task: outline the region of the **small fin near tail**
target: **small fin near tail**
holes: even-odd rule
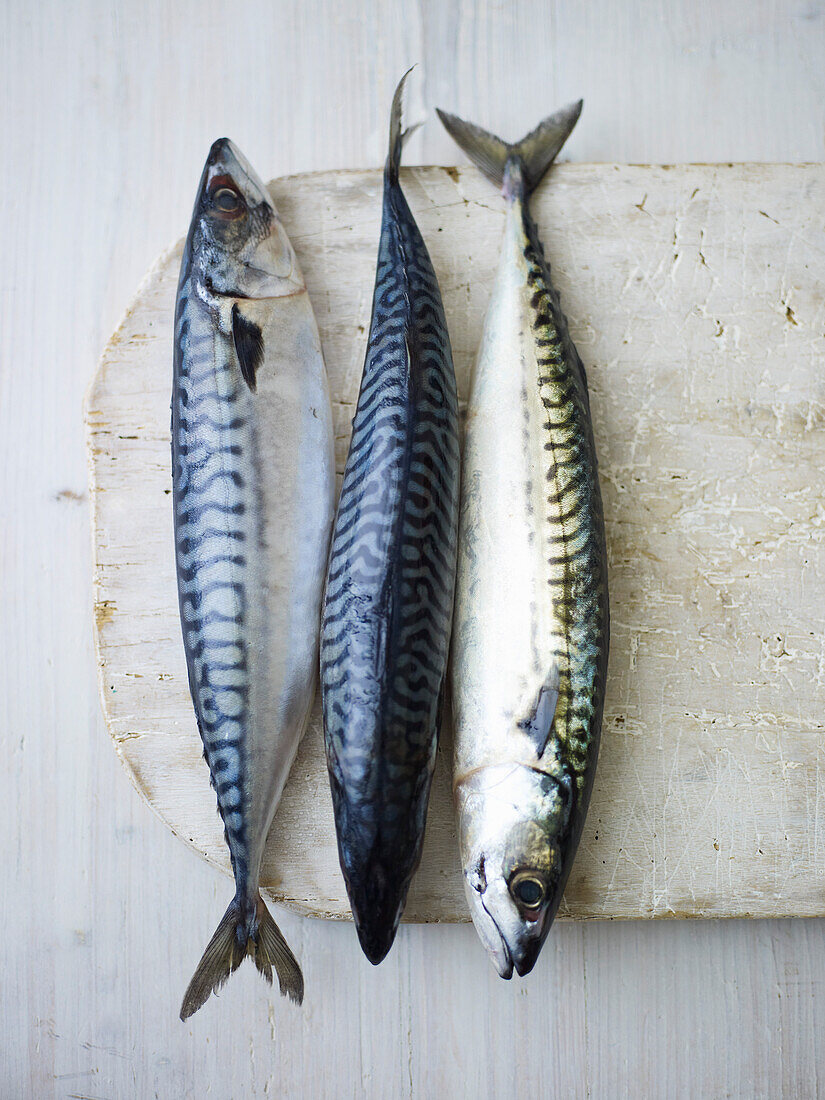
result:
[[[394,94],[391,110],[389,145],[389,149],[386,167],[387,174],[392,182],[397,182],[403,146],[408,137],[419,127],[420,123],[412,126],[402,131],[403,94],[405,83],[407,78],[415,66],[413,65],[404,74],[398,84]]]
[[[186,1020],[202,1006],[212,993],[220,989],[239,966],[247,954],[251,954],[260,973],[271,985],[273,966],[278,977],[281,993],[299,1005],[303,998],[303,978],[299,965],[262,899],[259,895],[253,907],[244,906],[237,897],[231,902],[207,947],[184,996],[180,1014],[181,1020]]]
[[[579,100],[550,115],[518,143],[510,144],[481,128],[437,108],[437,113],[446,129],[475,165],[498,186],[503,187],[507,162],[512,158],[521,161],[526,193],[533,191],[558,154],[575,126],[582,109],[583,101]]]

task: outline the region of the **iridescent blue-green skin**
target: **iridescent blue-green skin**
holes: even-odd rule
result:
[[[437,743],[447,663],[454,589],[459,469],[456,385],[441,296],[426,247],[403,194],[391,161],[384,177],[383,216],[368,348],[332,543],[321,635],[321,676],[325,735],[340,859],[360,940],[368,959],[379,963],[391,946],[410,882],[420,858]]]

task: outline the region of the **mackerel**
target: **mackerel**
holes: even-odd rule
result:
[[[322,624],[321,675],[325,738],[341,864],[362,949],[373,964],[382,960],[392,944],[413,873],[420,859],[444,693],[454,589],[459,463],[455,377],[441,297],[430,258],[400,186],[402,78],[392,104],[389,151],[384,176],[382,225],[368,347],[332,543]]]
[[[300,968],[260,896],[259,873],[268,831],[308,718],[317,680],[318,631],[323,578],[334,504],[333,433],[328,385],[316,323],[296,256],[266,189],[240,152],[225,138],[214,143],[205,166],[182,259],[175,323],[172,443],[176,560],[181,621],[191,695],[231,858],[236,893],[205,952],[183,1000],[181,1019],[189,1018],[249,955],[269,983],[275,968],[282,993],[300,1003],[304,990]]]
[[[549,117],[515,146],[440,110],[441,121],[470,158],[502,189],[507,204],[504,243],[473,378],[463,459],[457,585],[451,675],[455,729],[454,788],[465,889],[475,926],[502,978],[531,971],[556,914],[581,835],[594,778],[601,729],[609,639],[609,617],[604,523],[585,369],[571,339],[529,207],[529,197],[569,136],[580,114],[581,101]]]

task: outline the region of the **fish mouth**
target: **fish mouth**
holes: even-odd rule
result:
[[[408,881],[398,881],[379,861],[358,869],[358,873],[345,877],[351,909],[360,945],[366,957],[373,965],[377,965],[386,957],[394,942],[406,898]]]
[[[485,904],[483,894],[479,894],[479,901],[500,943],[500,951],[496,949],[496,945],[487,939],[486,945],[494,965],[500,977],[506,980],[511,980],[514,968],[514,960],[508,944],[498,925]]]
[[[227,137],[222,137],[213,142],[208,155],[207,164],[211,167],[223,162],[229,157],[233,158],[240,165],[243,159],[243,156],[231,140]]]
[[[535,965],[541,950],[543,943],[543,939],[538,939],[529,943],[527,947],[520,957],[515,962],[516,971],[520,977],[524,977],[532,971]]]
[[[366,923],[355,918],[356,931],[362,951],[370,963],[375,966],[381,963],[388,953],[394,941],[397,930],[397,923],[389,926]]]

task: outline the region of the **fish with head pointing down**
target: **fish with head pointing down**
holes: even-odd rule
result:
[[[507,205],[504,243],[470,392],[462,474],[457,580],[451,673],[454,725],[454,786],[465,888],[475,926],[502,978],[532,970],[557,911],[578,845],[594,779],[602,719],[609,637],[605,533],[585,370],[573,344],[529,209],[529,196],[555,158],[579,117],[581,102],[551,116],[515,146],[440,110],[441,121],[469,157],[501,188]]]
[[[321,638],[321,676],[325,739],[341,865],[361,946],[371,962],[380,963],[391,947],[413,875],[420,860],[444,694],[454,589],[459,463],[455,377],[440,293],[429,255],[400,186],[402,78],[392,104],[389,153],[384,174],[383,215],[368,347],[330,553]]]

